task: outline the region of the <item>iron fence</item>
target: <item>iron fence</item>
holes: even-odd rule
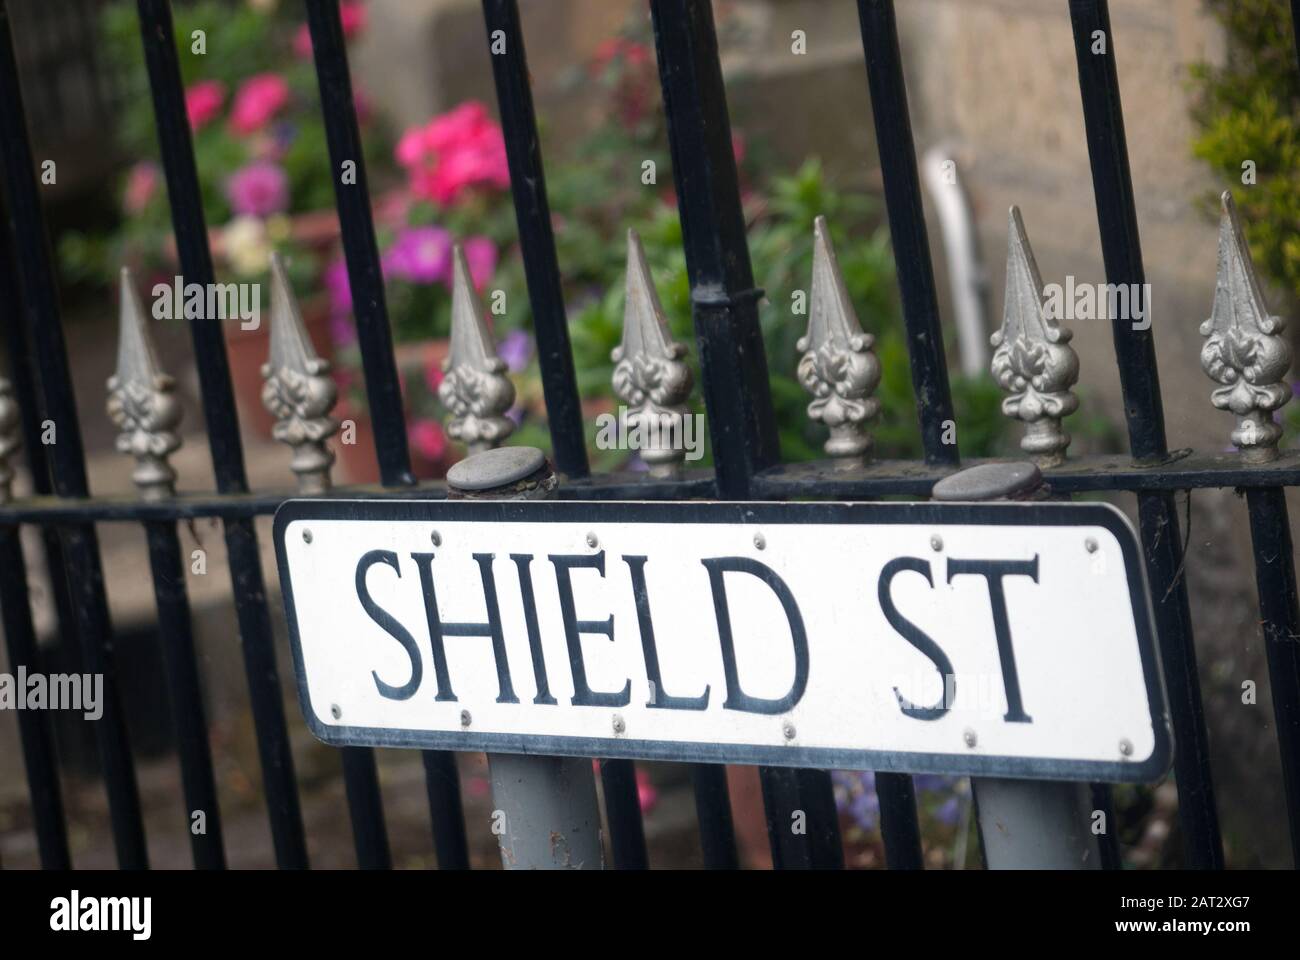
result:
[[[0,301],[12,365],[12,385],[0,381],[0,606],[11,665],[34,667],[36,643],[18,530],[39,525],[50,555],[60,627],[79,641],[86,669],[105,676],[104,715],[95,727],[118,861],[123,868],[147,867],[144,827],[131,750],[114,674],[113,639],[94,523],[141,523],[146,533],[186,808],[207,810],[207,832],[191,835],[195,867],[221,868],[225,855],[177,528],[178,522],[205,516],[222,520],[276,860],[283,869],[309,865],[254,522],[296,493],[249,491],[220,321],[195,317],[190,324],[215,479],[215,493],[177,496],[171,489],[167,378],[152,361],[145,328],[124,282],[123,355],[114,387],[117,423],[139,441],[141,498],[91,498],[47,237],[7,4],[0,1],[0,160],[8,228],[0,239]],[[712,9],[708,0],[650,0],[715,470],[596,475],[590,474],[517,0],[483,0],[486,38],[504,42],[504,54],[491,55],[556,465],[566,479],[558,494],[567,499],[871,499],[889,495],[922,496],[963,463],[949,430],[953,409],[892,0],[858,0],[862,39],[924,452],[924,463],[861,458],[862,415],[840,417],[849,455],[801,464],[782,464],[757,313],[761,292],[751,272]],[[1293,851],[1300,860],[1300,618],[1285,489],[1300,484],[1300,460],[1293,454],[1268,459],[1267,438],[1245,437],[1237,454],[1168,450],[1152,332],[1116,316],[1112,324],[1132,455],[1065,458],[1058,410],[1020,415],[1056,494],[1123,490],[1135,494],[1176,741],[1175,770],[1187,865],[1213,869],[1224,865],[1185,582],[1175,491],[1228,486],[1244,490],[1254,545],[1260,616],[1267,651]],[[355,182],[333,178],[382,486],[337,491],[357,497],[442,497],[446,488],[413,480],[376,238],[337,0],[305,0],[332,169],[354,164]],[[1144,274],[1114,52],[1107,0],[1068,0],[1107,280],[1142,287]],[[168,0],[138,0],[139,18],[181,269],[189,283],[215,282]],[[843,866],[830,776],[824,771],[766,768],[760,772],[774,862],[780,868]],[[18,718],[41,862],[50,869],[71,865],[51,734],[40,714],[25,712]],[[390,857],[374,754],[369,748],[343,748],[341,758],[359,866],[387,868]],[[426,751],[424,763],[436,853],[441,868],[468,867],[465,825],[453,754]],[[631,760],[605,760],[600,766],[616,867],[645,867],[647,858]],[[725,771],[699,764],[691,769],[704,864],[717,868],[738,865]],[[911,777],[882,773],[876,778],[888,867],[921,868],[921,839]],[[284,351],[267,369],[324,379],[286,301],[271,319]],[[322,453],[331,420],[325,409],[279,408],[288,442]],[[11,500],[5,463],[22,436],[36,493]],[[328,487],[329,454],[299,478]],[[1063,374],[1043,392],[1068,397],[1073,378]],[[861,400],[867,389],[823,382],[819,386]],[[795,810],[806,811],[809,833],[787,829]],[[41,444],[44,421],[58,424],[59,443]],[[1264,424],[1253,406],[1242,419]]]

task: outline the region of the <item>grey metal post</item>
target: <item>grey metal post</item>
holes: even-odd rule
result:
[[[488,754],[488,760],[494,806],[493,820],[505,869],[604,869],[600,818],[591,759],[505,754]],[[505,447],[478,453],[454,465],[448,472],[449,499],[495,499],[518,500],[547,499],[553,496],[559,482],[541,450],[529,447]]]
[[[971,778],[986,867],[990,869],[1101,869],[1101,855],[1097,838],[1092,832],[1092,813],[1089,786],[1079,783],[989,778]],[[1031,499],[1042,486],[1042,474],[1032,462],[983,464],[946,477],[933,487],[932,498],[939,501],[983,501],[1005,499]]]

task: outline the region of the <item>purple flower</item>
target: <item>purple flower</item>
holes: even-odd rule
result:
[[[526,367],[531,359],[533,350],[532,341],[527,332],[515,330],[509,333],[503,338],[498,348],[498,356],[505,361],[510,372],[520,372]]]
[[[880,809],[878,796],[876,792],[873,772],[832,771],[832,779],[837,808],[850,814],[859,828],[868,831],[874,829],[878,819]]]
[[[385,272],[414,283],[427,284],[447,280],[450,276],[452,244],[450,234],[439,226],[403,228],[385,255],[384,262]]]
[[[232,208],[237,215],[265,218],[285,210],[288,206],[289,194],[288,178],[282,168],[272,162],[258,161],[249,164],[234,173],[227,181],[226,192]]]

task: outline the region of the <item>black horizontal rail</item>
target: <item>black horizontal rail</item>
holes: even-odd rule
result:
[[[1245,491],[1300,485],[1300,451],[1289,452],[1270,464],[1246,465],[1237,453],[1206,455],[1177,450],[1163,466],[1138,466],[1129,456],[1111,455],[1082,458],[1042,471],[1051,491],[1062,494],[1160,492],[1229,488]],[[299,496],[293,489],[242,494],[181,494],[166,501],[146,502],[130,497],[62,498],[43,496],[20,498],[0,506],[0,524],[57,524],[75,521],[114,522],[248,518],[273,515],[280,505]],[[752,481],[753,500],[825,499],[866,500],[895,496],[927,496],[935,483],[956,469],[917,461],[883,460],[849,467],[835,461],[812,461],[775,466],[756,474]],[[556,492],[559,500],[664,500],[719,499],[709,471],[691,471],[681,480],[653,480],[640,473],[610,473],[564,482]],[[371,485],[334,488],[327,497],[339,499],[444,499],[446,484],[437,480],[409,487],[387,488]],[[963,467],[1003,461],[996,458],[970,458]]]

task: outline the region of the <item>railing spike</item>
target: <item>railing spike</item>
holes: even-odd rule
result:
[[[176,397],[174,379],[160,370],[148,329],[146,317],[129,268],[123,266],[120,272],[119,342],[116,373],[106,382],[109,393],[107,404],[108,415],[120,431],[116,441],[117,451],[135,456],[136,464],[132,478],[142,497],[148,500],[160,500],[172,496],[177,475],[167,458],[182,445],[177,429],[183,413]]]
[[[507,374],[507,365],[499,358],[487,324],[484,310],[473,283],[463,250],[458,243],[453,249],[453,283],[450,351],[444,366],[445,375],[438,391],[440,400],[452,415],[447,423],[447,434],[466,445],[472,454],[499,446],[514,430],[514,422],[504,415],[515,401],[515,389]]]
[[[811,291],[808,300],[808,324],[806,334],[795,344],[802,353],[797,372],[799,381],[814,398],[806,410],[810,419],[824,423],[831,433],[823,448],[828,455],[849,464],[868,455],[874,441],[866,427],[879,413],[882,403],[872,395],[881,379],[881,366],[872,349],[875,337],[863,331],[849,296],[834,251],[825,217],[819,215],[814,221],[814,244]]]
[[[15,474],[13,466],[9,464],[9,458],[21,447],[20,432],[20,413],[13,388],[8,379],[0,375],[0,504],[9,502],[12,498],[12,484]]]
[[[679,475],[685,455],[686,417],[690,415],[686,405],[693,383],[692,369],[681,359],[687,355],[687,348],[673,339],[639,236],[632,228],[627,234],[626,296],[621,344],[610,353],[615,365],[612,378],[613,390],[628,406],[625,424],[628,432],[640,438],[637,448],[651,475],[658,478],[670,478]]]
[[[263,382],[262,403],[276,419],[272,434],[275,439],[289,445],[293,452],[290,467],[296,476],[300,492],[307,495],[326,493],[331,487],[330,471],[336,457],[326,441],[339,429],[339,422],[330,415],[337,398],[337,388],[330,375],[330,363],[318,356],[307,332],[281,256],[273,252],[271,259],[271,300],[269,360],[262,368]]]
[[[1200,327],[1200,333],[1207,338],[1201,352],[1201,367],[1211,379],[1222,385],[1210,395],[1215,408],[1230,410],[1239,419],[1230,436],[1247,462],[1267,462],[1277,458],[1282,429],[1272,418],[1272,414],[1291,399],[1291,387],[1282,381],[1290,366],[1291,350],[1282,334],[1286,321],[1267,309],[1230,190],[1223,192],[1216,285],[1212,314]]]
[[[1078,409],[1078,400],[1071,390],[1079,376],[1079,359],[1069,342],[1073,334],[1046,311],[1043,282],[1018,207],[1012,206],[1009,213],[1009,236],[1004,315],[1001,329],[993,334],[990,341],[995,349],[990,370],[1001,387],[1011,395],[1003,399],[1002,413],[1027,424],[1020,446],[1024,451],[1033,455],[1041,468],[1062,464],[1071,438],[1062,425],[1062,419]]]

